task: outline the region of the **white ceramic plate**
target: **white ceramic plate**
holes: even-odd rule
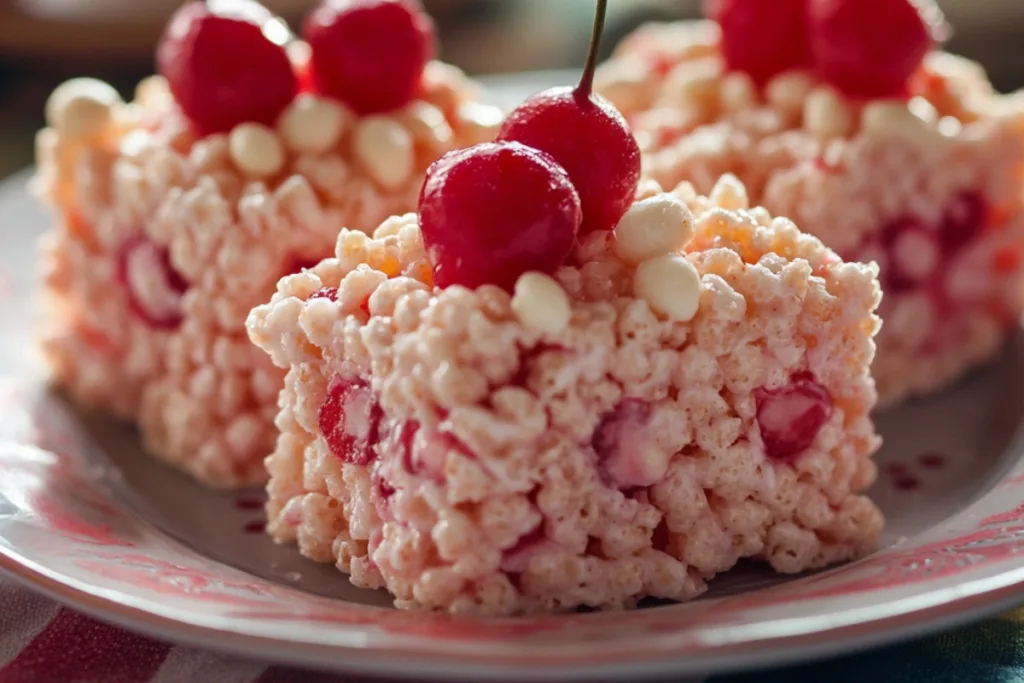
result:
[[[811,576],[785,580],[748,566],[718,580],[708,598],[684,605],[659,606],[633,612],[505,620],[479,620],[396,612],[385,595],[352,588],[334,569],[306,562],[290,547],[276,547],[263,534],[260,492],[231,495],[212,493],[143,455],[133,429],[96,416],[82,416],[46,390],[42,368],[31,349],[34,243],[46,220],[27,195],[25,174],[0,187],[0,469],[0,568],[51,596],[101,618],[157,637],[248,656],[336,670],[450,680],[510,679],[581,680],[699,675],[807,659],[921,634],[1024,603],[1024,450],[1019,433],[1024,413],[1024,341],[1015,341],[997,364],[941,396],[906,406],[878,419],[887,444],[879,456],[883,474],[872,493],[890,519],[883,550],[862,561]],[[506,103],[551,81],[571,78],[549,74],[501,82],[498,91]]]

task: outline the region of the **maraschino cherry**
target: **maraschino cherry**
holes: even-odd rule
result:
[[[263,6],[252,0],[210,0],[186,4],[173,16],[158,48],[157,59],[159,72],[166,78],[178,104],[200,134],[226,133],[239,124],[249,122],[273,125],[297,94],[298,83],[284,46],[289,37],[287,27]]]
[[[808,13],[811,50],[815,68],[821,77],[851,97],[874,98],[898,97],[906,94],[907,83],[936,41],[944,38],[945,26],[941,12],[933,0],[809,0]]]
[[[383,413],[368,384],[360,379],[346,380],[335,377],[328,386],[327,398],[318,411],[319,428],[333,454],[346,463],[363,466],[368,465],[375,456],[373,448],[379,440],[380,425]]]
[[[566,172],[547,154],[515,142],[498,142],[479,145],[447,154],[430,168],[420,198],[420,223],[424,241],[433,264],[435,284],[443,288],[457,284],[472,288],[489,283],[511,290],[521,274],[530,271],[552,273],[564,262],[573,247],[581,221],[580,199]]]
[[[776,76],[786,71],[810,66],[807,26],[807,0],[705,0],[704,9],[705,15],[719,24],[722,34],[722,49],[728,69],[746,73],[759,85],[763,85]]]
[[[311,66],[313,83],[319,92],[343,102],[362,115],[385,112],[400,108],[414,99],[426,66],[436,55],[435,25],[417,0],[326,0],[308,17],[304,30],[304,36],[312,51]]]
[[[499,135],[499,140],[519,142],[549,154],[566,170],[579,195],[583,210],[581,233],[613,229],[634,200],[641,173],[641,157],[638,145],[625,119],[608,101],[592,92],[594,76],[607,8],[607,0],[599,0],[596,19],[586,67],[580,83],[576,88],[563,87],[547,90],[532,97],[510,114]]]

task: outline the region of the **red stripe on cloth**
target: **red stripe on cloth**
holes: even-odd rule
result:
[[[55,604],[43,598],[5,582],[0,577],[0,670],[11,661],[41,632],[59,612],[60,608]]]
[[[254,683],[359,683],[361,682],[350,677],[343,677],[339,675],[326,673],[306,672],[274,666],[267,669]]]
[[[169,652],[171,647],[99,622],[63,608],[58,615],[0,672],[0,683],[137,683],[148,683]]]

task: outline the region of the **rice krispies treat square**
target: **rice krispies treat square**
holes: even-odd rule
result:
[[[250,309],[271,295],[279,277],[316,263],[331,253],[340,229],[373,230],[385,217],[415,208],[426,167],[448,150],[494,137],[501,113],[474,101],[475,87],[456,69],[436,62],[428,67],[419,99],[391,116],[360,117],[340,104],[304,93],[283,116],[276,130],[244,123],[228,135],[195,136],[160,76],[141,83],[134,103],[122,103],[110,87],[95,81],[74,81],[53,94],[48,113],[52,124],[38,136],[38,194],[56,211],[55,225],[43,240],[43,292],[47,307],[43,345],[55,381],[84,406],[138,422],[148,450],[210,485],[227,488],[264,482],[263,460],[274,444],[273,418],[284,375],[248,342],[243,324]]]
[[[760,208],[749,211],[743,185],[727,177],[707,199],[683,184],[674,193],[689,205],[695,233],[684,254],[700,275],[699,306],[691,322],[670,322],[655,312],[682,292],[637,288],[636,269],[618,258],[611,233],[591,233],[541,296],[514,295],[495,287],[434,289],[415,213],[387,220],[372,236],[343,230],[335,257],[281,281],[271,303],[254,309],[248,320],[249,335],[287,374],[276,423],[281,435],[268,461],[268,532],[280,543],[295,542],[304,556],[339,567],[357,587],[389,589],[398,607],[489,614],[509,614],[634,606],[644,596],[684,601],[704,592],[707,581],[744,558],[760,559],[782,573],[799,572],[860,556],[873,548],[883,527],[882,514],[862,493],[877,476],[871,456],[880,444],[870,417],[877,395],[869,373],[879,321],[874,312],[880,298],[876,266],[844,263],[816,239]],[[569,309],[562,325],[550,325],[560,301]],[[641,193],[657,196],[661,189],[646,182]]]
[[[1024,97],[997,94],[979,65],[944,52],[931,53],[911,83],[908,100],[852,102],[805,72],[790,72],[777,77],[759,92],[745,73],[724,73],[718,25],[706,21],[648,25],[627,38],[598,76],[598,88],[628,116],[643,150],[645,174],[668,187],[687,180],[706,193],[723,173],[734,173],[745,183],[753,201],[790,218],[848,260],[879,262],[884,296],[880,314],[884,321],[874,372],[883,405],[938,390],[995,355],[1018,322],[1024,305],[1024,208],[1020,186],[1024,162]]]

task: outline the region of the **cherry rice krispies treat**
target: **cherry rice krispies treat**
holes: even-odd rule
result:
[[[269,531],[278,542],[296,542],[306,557],[336,564],[359,587],[389,589],[399,606],[502,614],[593,607],[628,607],[644,596],[681,600],[700,595],[709,580],[745,557],[763,560],[782,573],[799,572],[859,556],[873,548],[882,527],[882,515],[862,493],[876,478],[871,456],[879,444],[869,415],[876,395],[869,373],[879,296],[875,265],[847,264],[791,223],[762,209],[747,210],[742,185],[726,178],[707,200],[684,185],[674,194],[659,193],[636,203],[613,233],[590,233],[553,277],[531,272],[520,277],[513,296],[498,286],[434,288],[416,214],[388,219],[371,238],[359,232],[342,231],[334,258],[282,281],[271,303],[255,310],[249,321],[250,336],[288,373],[276,425],[282,433],[269,460]],[[691,233],[680,255],[636,259],[658,250],[656,235]]]
[[[134,102],[126,103],[105,83],[80,78],[58,88],[47,108],[49,127],[39,135],[38,193],[57,211],[56,225],[45,238],[43,291],[48,306],[44,348],[56,381],[82,405],[138,422],[149,451],[213,486],[228,487],[264,482],[263,460],[274,445],[273,417],[284,375],[248,342],[243,324],[250,309],[270,296],[279,277],[316,263],[331,253],[341,227],[371,231],[389,215],[414,210],[427,165],[449,150],[494,137],[500,113],[473,101],[474,88],[457,69],[432,60],[434,44],[432,23],[414,4],[387,0],[350,3],[344,11],[325,4],[312,15],[300,43],[262,7],[245,0],[186,4],[171,22],[158,54],[161,74],[141,83]],[[381,55],[343,54],[352,21],[360,31],[403,37],[402,46],[380,48]],[[350,62],[367,83],[342,72]]]
[[[269,460],[268,530],[277,542],[295,542],[306,557],[337,565],[357,586],[390,590],[398,607],[500,615],[635,606],[644,596],[684,601],[703,593],[709,580],[746,557],[764,561],[781,573],[799,572],[860,556],[873,548],[883,527],[882,514],[862,493],[877,476],[870,457],[880,444],[870,414],[877,398],[870,374],[880,292],[875,265],[844,263],[817,239],[801,233],[791,221],[750,206],[742,183],[727,175],[704,198],[686,183],[667,193],[650,180],[639,187],[640,152],[619,113],[590,92],[590,69],[578,88],[546,90],[512,112],[496,142],[450,153],[429,169],[417,213],[389,218],[371,235],[342,230],[334,258],[282,279],[272,300],[248,317],[249,336],[287,373],[276,424],[281,434]]]
[[[997,94],[979,65],[933,48],[945,25],[931,2],[900,0],[714,0],[707,8],[711,21],[649,25],[628,38],[598,76],[598,89],[621,109],[634,128],[644,154],[644,173],[668,187],[687,180],[706,193],[723,173],[734,173],[745,183],[752,201],[789,218],[848,260],[876,261],[881,267],[883,325],[873,370],[883,404],[936,391],[997,354],[1005,339],[1017,328],[1024,300],[1022,173],[1024,166],[1024,98]]]

